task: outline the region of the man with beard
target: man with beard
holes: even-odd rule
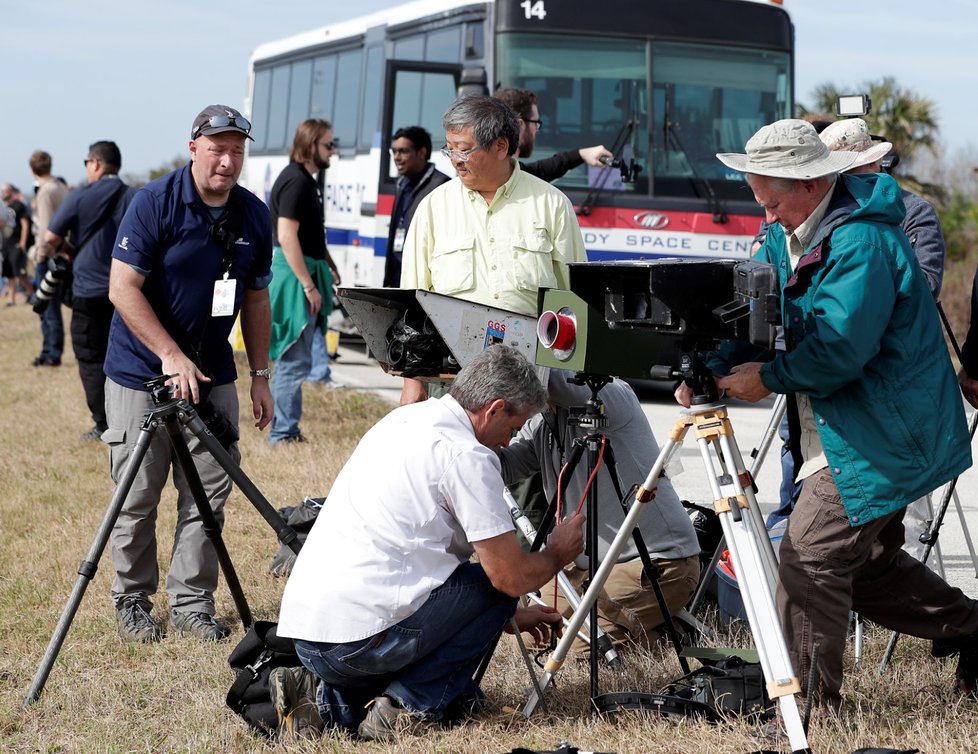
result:
[[[276,362],[270,386],[275,406],[269,438],[271,444],[304,441],[299,426],[302,408],[302,385],[310,373],[314,338],[324,336],[332,299],[331,293],[334,280],[339,281],[338,270],[326,247],[322,194],[315,177],[319,171],[327,168],[335,148],[330,121],[322,119],[307,119],[297,127],[290,155],[290,162],[272,186],[270,207],[274,232],[273,279],[269,288],[272,311],[271,359]]]
[[[607,167],[614,155],[602,145],[559,152],[548,158],[532,162],[521,162],[520,166],[523,171],[549,182],[559,179],[571,170],[585,163],[594,167]],[[494,96],[504,102],[514,110],[518,117],[520,129],[518,147],[518,157],[524,160],[532,155],[537,133],[543,128],[543,122],[540,116],[536,94],[530,90],[519,88],[501,88],[496,91]]]
[[[391,217],[386,256],[384,282],[384,287],[398,287],[400,282],[402,253],[405,239],[415,211],[422,199],[435,188],[451,179],[437,169],[430,161],[432,150],[432,142],[429,132],[418,125],[399,129],[394,133],[390,151],[399,176]]]

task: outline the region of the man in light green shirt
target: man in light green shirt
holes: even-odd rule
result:
[[[459,178],[434,189],[419,205],[409,229],[403,253],[400,287],[424,289],[523,314],[536,315],[538,288],[569,288],[567,264],[586,261],[585,246],[573,207],[565,195],[547,183],[521,171],[515,156],[519,141],[518,116],[499,99],[484,96],[459,98],[443,116],[447,147],[442,151],[450,158]],[[406,379],[401,404],[424,400],[427,394],[421,381]]]

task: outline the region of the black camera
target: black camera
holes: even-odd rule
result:
[[[198,415],[204,423],[208,430],[220,443],[226,450],[230,451],[231,445],[239,440],[239,432],[228,418],[215,407],[209,396],[210,390],[210,384],[198,383],[199,395],[199,401],[194,407]]]
[[[35,293],[33,311],[38,314],[42,314],[46,309],[61,286],[69,277],[72,267],[72,262],[63,256],[55,256],[49,261],[48,268]]]

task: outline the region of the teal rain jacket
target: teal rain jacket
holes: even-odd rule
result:
[[[810,397],[821,442],[851,525],[855,527],[900,509],[963,472],[971,463],[970,443],[961,397],[932,295],[907,238],[899,227],[905,212],[897,183],[887,174],[842,175],[824,218],[792,275],[783,228],[775,223],[754,258],[778,268],[786,349],[761,368],[762,383],[776,393],[800,393]]]

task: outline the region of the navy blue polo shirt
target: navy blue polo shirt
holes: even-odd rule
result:
[[[129,264],[147,277],[141,289],[166,332],[217,386],[237,379],[232,348],[228,339],[236,316],[211,317],[215,281],[222,278],[226,247],[214,236],[212,215],[196,191],[188,165],[150,183],[137,192],[123,218],[111,256]],[[267,208],[258,198],[239,186],[232,188],[227,211],[237,213],[239,225],[232,248],[229,278],[236,281],[234,315],[240,310],[245,288],[260,290],[267,286],[271,278],[271,222]],[[112,321],[104,373],[120,385],[144,391],[144,382],[161,374],[161,360],[133,334],[116,311]]]
[[[75,296],[82,298],[108,297],[108,281],[113,246],[117,231],[135,190],[123,184],[117,175],[106,175],[97,181],[77,188],[70,192],[55,213],[49,224],[48,229],[63,238],[67,238],[77,248],[73,263],[73,280],[72,289]],[[76,246],[84,241],[82,249]],[[109,206],[113,201],[114,205],[109,212]],[[101,225],[92,230],[101,220]]]

